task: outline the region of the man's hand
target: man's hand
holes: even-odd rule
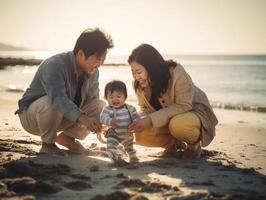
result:
[[[78,122],[80,123],[87,127],[87,129],[88,129],[93,132],[100,132],[102,127],[100,123],[98,122],[97,121],[95,118],[86,116],[86,115],[83,114],[79,117]]]
[[[152,127],[152,122],[150,117],[148,115],[147,117],[140,119],[131,123],[130,127],[129,125],[129,130],[131,133],[135,133],[143,131],[144,129]]]

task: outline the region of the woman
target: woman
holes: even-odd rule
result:
[[[134,79],[134,87],[143,118],[132,123],[129,130],[136,133],[135,135],[137,144],[152,147],[161,147],[166,149],[170,149],[176,146],[176,144],[181,142],[186,144],[184,158],[200,158],[201,146],[208,146],[215,136],[215,127],[218,122],[216,117],[204,92],[194,85],[190,77],[181,65],[171,60],[166,62],[159,52],[153,46],[146,44],[142,44],[134,49],[129,57],[128,61],[130,65]]]

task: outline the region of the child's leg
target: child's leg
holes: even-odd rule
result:
[[[118,159],[119,157],[118,148],[117,148],[120,142],[119,142],[118,138],[112,137],[107,137],[107,152],[109,157],[114,161]]]
[[[136,151],[133,147],[133,143],[134,137],[132,136],[128,136],[128,137],[124,139],[121,143],[124,147],[125,151],[126,151],[129,157],[130,162],[134,162],[138,161],[138,159],[136,155]]]

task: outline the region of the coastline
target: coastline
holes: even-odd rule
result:
[[[236,104],[220,102],[211,101],[210,103],[212,107],[212,108],[216,109],[237,111],[252,112],[262,113],[266,113],[266,106],[250,105]],[[10,95],[12,94],[16,96],[21,96],[19,95],[25,92],[25,88],[19,88],[13,85],[8,86],[10,87],[6,87],[0,86],[0,92],[4,92],[8,95]],[[134,103],[136,100],[137,99],[131,98],[129,96],[128,100]]]
[[[39,199],[91,199],[118,198],[131,199],[137,198],[148,199],[172,199],[176,198],[187,199],[198,199],[215,197],[217,199],[261,199],[266,198],[266,148],[264,142],[266,138],[266,115],[262,113],[216,109],[215,112],[219,120],[216,135],[213,141],[203,152],[202,158],[197,161],[184,161],[176,156],[163,159],[160,156],[161,148],[147,148],[136,145],[137,152],[140,159],[140,165],[118,168],[109,165],[109,160],[99,154],[95,153],[88,156],[72,155],[65,157],[37,155],[40,145],[40,138],[34,136],[25,132],[21,126],[18,117],[13,114],[16,108],[17,100],[20,94],[15,93],[5,97],[1,91],[0,100],[1,111],[0,116],[0,147],[1,151],[0,158],[1,167],[0,176],[3,197],[19,197],[26,200],[26,196]],[[82,143],[92,150],[99,150],[105,147],[96,140],[94,135],[90,134]]]
[[[216,102],[212,101],[214,102],[210,102],[212,107],[218,109],[230,110],[245,111],[251,112],[266,113],[266,106],[250,105],[236,104],[220,102]]]
[[[5,57],[0,57],[0,70],[6,68],[4,67],[21,66],[33,66],[41,64],[41,63],[43,60],[44,59],[28,58],[23,58]],[[128,64],[124,63],[105,63],[104,66],[125,66]]]
[[[3,69],[4,67],[11,66],[16,66],[21,65],[23,66],[28,65],[26,66],[38,65],[44,60],[40,59],[28,59],[20,58],[4,57],[0,57],[0,69]]]

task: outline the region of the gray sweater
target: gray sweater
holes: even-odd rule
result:
[[[55,55],[43,61],[40,65],[29,87],[26,91],[22,97],[18,102],[19,109],[15,112],[18,113],[28,109],[32,102],[43,96],[47,95],[50,103],[53,108],[63,113],[63,116],[67,119],[73,122],[77,121],[77,120],[82,113],[77,105],[73,101],[77,92],[78,78],[76,67],[75,58],[73,51]],[[81,90],[81,102],[80,107],[96,99],[99,99],[99,84],[98,80],[99,76],[99,71],[97,70],[91,75],[85,75],[83,84]]]

